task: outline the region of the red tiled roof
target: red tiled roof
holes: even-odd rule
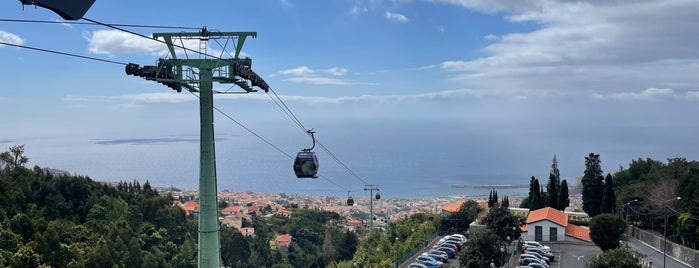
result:
[[[527,218],[527,224],[528,224],[546,219],[565,227],[568,225],[568,216],[564,213],[550,207],[540,209],[536,210],[530,212]]]
[[[292,237],[290,234],[282,234],[284,235],[279,235],[275,238],[275,242],[276,242],[278,246],[283,247],[287,247],[290,245]]]
[[[590,234],[590,230],[585,228],[570,224],[566,226],[565,233],[570,236],[587,241],[591,241]]]
[[[460,208],[462,204],[462,202],[458,202],[456,203],[452,203],[444,205],[443,205],[441,209],[444,211],[454,213],[452,212],[457,212]]]
[[[526,232],[528,231],[528,224],[525,224],[525,225],[521,227],[521,231]]]
[[[255,231],[254,227],[244,227],[240,229],[240,231],[243,235],[254,234],[255,232]]]
[[[221,211],[223,212],[227,212],[232,213],[238,212],[240,208],[240,206],[229,206],[225,208]]]
[[[363,225],[362,221],[355,219],[348,219],[347,221],[347,225],[350,226],[361,226]]]

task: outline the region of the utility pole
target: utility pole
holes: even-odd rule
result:
[[[667,253],[666,255],[667,239],[667,225],[668,217],[667,213],[668,203],[669,202],[676,200],[680,200],[682,198],[678,196],[678,197],[663,201],[664,224],[663,239],[663,268],[667,267],[666,266],[666,259]]]
[[[233,83],[246,91],[241,93],[255,92],[252,86],[256,86],[268,92],[269,88],[265,81],[250,69],[252,59],[246,58],[241,60],[238,56],[247,37],[256,37],[257,32],[208,32],[205,26],[200,32],[188,33],[184,32],[174,33],[154,33],[152,38],[164,40],[170,53],[170,59],[159,59],[156,66],[141,66],[131,63],[126,66],[126,73],[161,83],[179,92],[184,88],[192,92],[199,92],[200,106],[200,157],[199,202],[198,253],[198,268],[221,268],[221,262],[217,198],[217,185],[215,155],[215,145],[213,119],[213,82],[226,83]],[[207,56],[206,50],[209,39],[219,39],[222,38],[235,39],[235,50],[233,58],[223,59]],[[179,41],[186,39],[200,39],[200,51],[193,51],[199,55],[199,59],[178,59],[173,39]],[[250,80],[251,86],[245,80]]]
[[[370,207],[369,232],[370,237],[373,233],[373,222],[374,220],[373,205],[374,196],[373,192],[377,190],[376,198],[377,200],[381,198],[378,192],[379,190],[378,185],[365,185],[364,191],[369,191],[370,193],[369,198],[370,196]]]

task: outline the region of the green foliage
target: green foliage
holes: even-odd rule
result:
[[[424,247],[424,243],[434,238],[440,220],[439,216],[425,213],[419,213],[410,216],[409,218],[402,220],[389,222],[388,231],[385,233],[376,232],[359,244],[353,259],[348,263],[356,263],[361,267],[394,267],[396,260],[403,257],[413,249]]]
[[[616,211],[615,207],[616,199],[614,191],[614,181],[611,174],[608,174],[605,179],[604,184],[602,200],[601,205],[601,213],[613,213]]]
[[[626,229],[626,223],[622,218],[616,215],[608,214],[601,214],[591,218],[590,229],[590,236],[594,243],[604,251],[618,247],[620,239]]]
[[[662,234],[665,216],[667,216],[667,239],[694,249],[699,249],[699,201],[699,161],[689,161],[683,158],[669,158],[666,163],[648,158],[644,159],[639,158],[631,161],[627,169],[622,168],[613,174],[615,185],[616,204],[620,213],[624,213],[631,223],[645,229],[651,229]],[[625,203],[635,199],[639,201],[628,204]],[[675,197],[681,197],[681,200],[674,200]],[[661,215],[651,217],[646,215]]]
[[[584,175],[581,181],[583,187],[582,191],[583,209],[590,217],[593,217],[600,214],[602,202],[601,197],[603,196],[604,186],[603,180],[604,180],[599,154],[590,153],[585,159],[585,167]]]
[[[559,200],[558,204],[562,211],[570,205],[569,192],[567,180],[563,179],[561,182],[561,185],[559,195]]]
[[[591,261],[587,263],[586,268],[605,268],[609,267],[622,268],[640,268],[644,267],[641,262],[642,254],[634,251],[627,246],[617,247],[617,248],[605,251],[601,254],[594,257]]]
[[[560,178],[560,172],[558,166],[558,162],[555,155],[554,156],[551,168],[549,179],[547,186],[547,191],[548,195],[547,200],[547,206],[551,207],[558,210],[562,210],[566,207],[561,207],[560,200],[559,196],[560,196],[561,185]]]
[[[478,232],[470,239],[466,243],[463,250],[461,252],[459,257],[461,266],[469,268],[475,268],[490,267],[490,262],[494,263],[497,267],[501,266],[500,261],[500,245],[503,245],[496,234],[495,234],[489,229],[485,229],[485,230]]]
[[[511,241],[518,240],[521,235],[521,229],[520,227],[524,225],[525,219],[517,217],[516,215],[512,214],[508,208],[500,206],[496,206],[491,208],[484,222],[489,230],[498,237],[500,241],[506,241],[509,236]]]
[[[543,196],[541,192],[541,188],[538,180],[533,175],[530,180],[529,192],[528,196],[524,199],[520,205],[521,208],[529,208],[530,210],[534,210],[538,209],[543,208],[546,204],[545,200],[547,199]]]
[[[463,203],[458,211],[447,216],[442,218],[440,222],[439,228],[442,232],[451,233],[456,233],[454,232],[462,233],[466,232],[471,224],[482,210],[478,204],[478,203],[472,200],[468,200]]]

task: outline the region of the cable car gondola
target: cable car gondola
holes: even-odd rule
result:
[[[315,146],[315,142],[314,133],[315,133],[312,129],[307,131],[311,136],[313,140],[313,146],[309,149],[304,149],[297,154],[293,167],[295,173],[298,178],[318,178],[318,172],[319,164],[316,156],[314,152],[312,151]]]
[[[353,206],[354,204],[354,200],[349,194],[349,190],[348,193],[348,198],[346,202],[347,206]]]
[[[376,195],[375,193],[375,198],[376,200],[380,200],[380,191],[377,191]]]

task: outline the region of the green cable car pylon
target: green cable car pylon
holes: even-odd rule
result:
[[[256,37],[257,32],[208,32],[205,26],[200,32],[190,33],[154,33],[152,38],[162,40],[166,43],[170,54],[170,59],[158,59],[156,66],[141,66],[131,63],[126,66],[126,73],[161,83],[179,92],[184,88],[192,92],[199,92],[200,106],[200,157],[199,202],[198,253],[198,268],[221,268],[221,262],[217,198],[217,187],[213,117],[213,82],[234,84],[243,89],[244,93],[255,92],[254,87],[262,88],[266,93],[270,88],[264,80],[251,70],[251,58],[239,58],[242,47],[247,37]],[[209,39],[221,39],[234,40],[235,46],[235,51],[232,58],[222,58],[209,56],[206,51]],[[181,41],[186,39],[199,39],[199,59],[178,59],[177,49],[183,49],[186,56],[188,49],[173,44],[173,40]]]

